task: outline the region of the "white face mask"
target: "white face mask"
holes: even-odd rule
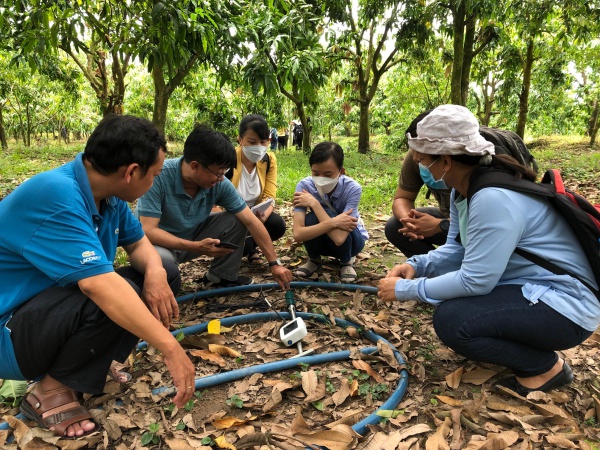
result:
[[[260,145],[255,145],[251,146],[242,146],[243,153],[251,162],[256,163],[260,161],[263,158],[267,151],[267,147]]]
[[[333,191],[337,185],[339,180],[339,174],[334,178],[315,176],[311,177],[314,183],[317,188],[317,190],[322,197],[327,194]]]

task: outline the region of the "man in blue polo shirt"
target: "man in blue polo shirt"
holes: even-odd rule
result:
[[[281,264],[265,226],[250,210],[231,182],[225,178],[225,173],[237,163],[237,157],[234,148],[227,136],[200,124],[189,135],[184,145],[183,158],[166,160],[162,171],[149,191],[140,198],[137,204],[136,212],[150,241],[154,244],[163,261],[178,263],[189,261],[202,255],[215,257],[203,279],[204,287],[219,287],[252,284],[252,278],[239,275],[239,271],[246,234],[250,233],[268,261],[274,280],[284,289],[288,289],[292,276],[290,271]],[[225,212],[211,215],[212,208],[216,205],[223,207]]]
[[[107,116],[94,131],[82,152],[73,161],[53,170],[34,176],[0,202],[0,379],[39,380],[21,403],[21,411],[40,426],[51,429],[59,436],[76,437],[95,431],[97,425],[78,401],[76,392],[101,394],[112,360],[125,360],[139,338],[144,339],[163,353],[165,362],[179,391],[174,401],[180,408],[192,397],[195,368],[184,351],[168,330],[169,323],[179,314],[174,296],[180,285],[177,268],[164,265],[127,205],[147,191],[162,168],[167,144],[150,121],[130,116]],[[118,246],[123,246],[132,265],[115,271],[112,264]]]

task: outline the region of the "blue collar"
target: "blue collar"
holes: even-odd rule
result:
[[[99,218],[101,216],[96,206],[93,194],[83,160],[83,151],[76,156],[72,164],[75,179],[78,184],[79,185],[85,201],[94,218]],[[114,196],[104,199],[104,200],[107,207],[116,207],[118,200]]]
[[[73,164],[73,168],[75,179],[80,187],[82,193],[85,201],[90,211],[92,211],[92,216],[99,216],[99,213],[97,209],[91,188],[88,177],[83,161],[83,151],[76,156],[76,157],[72,164]]]

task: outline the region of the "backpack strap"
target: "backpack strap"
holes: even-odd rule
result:
[[[556,193],[552,189],[547,186],[543,185],[524,179],[516,177],[513,173],[507,171],[485,167],[481,167],[474,172],[471,178],[467,194],[467,202],[469,202],[473,195],[480,190],[487,187],[497,187],[530,194],[543,196],[549,198],[555,197]]]
[[[521,248],[516,247],[514,251],[516,253],[528,260],[538,265],[555,274],[560,275],[568,275],[578,280],[593,293],[598,297],[600,292],[594,288],[588,283],[572,272],[557,265],[535,254]]]
[[[565,194],[566,190],[560,174],[556,169],[547,171],[544,176],[540,184],[524,179],[515,177],[512,173],[502,170],[482,167],[474,172],[469,185],[467,197],[467,202],[469,202],[472,196],[481,189],[488,187],[498,187],[529,194],[538,195],[548,198],[552,204],[554,199],[556,199],[558,195]],[[557,275],[568,275],[578,280],[598,297],[600,298],[600,291],[594,288],[588,283],[572,272],[522,248],[516,247],[514,251],[515,253]],[[460,242],[460,237],[457,235],[457,241]]]

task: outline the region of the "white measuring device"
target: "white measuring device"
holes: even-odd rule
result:
[[[302,340],[307,334],[306,324],[302,318],[296,316],[295,302],[293,293],[290,291],[286,291],[286,301],[292,321],[285,322],[285,319],[271,305],[263,294],[262,298],[267,304],[281,319],[285,324],[279,329],[280,338],[284,345],[288,347],[296,344],[298,351],[298,355],[292,356],[292,358],[301,357],[315,352],[312,348],[303,352],[301,339]]]
[[[280,338],[284,344],[288,347],[293,345],[302,339],[307,335],[307,329],[305,323],[301,317],[296,317],[296,318],[282,326],[279,330]]]

